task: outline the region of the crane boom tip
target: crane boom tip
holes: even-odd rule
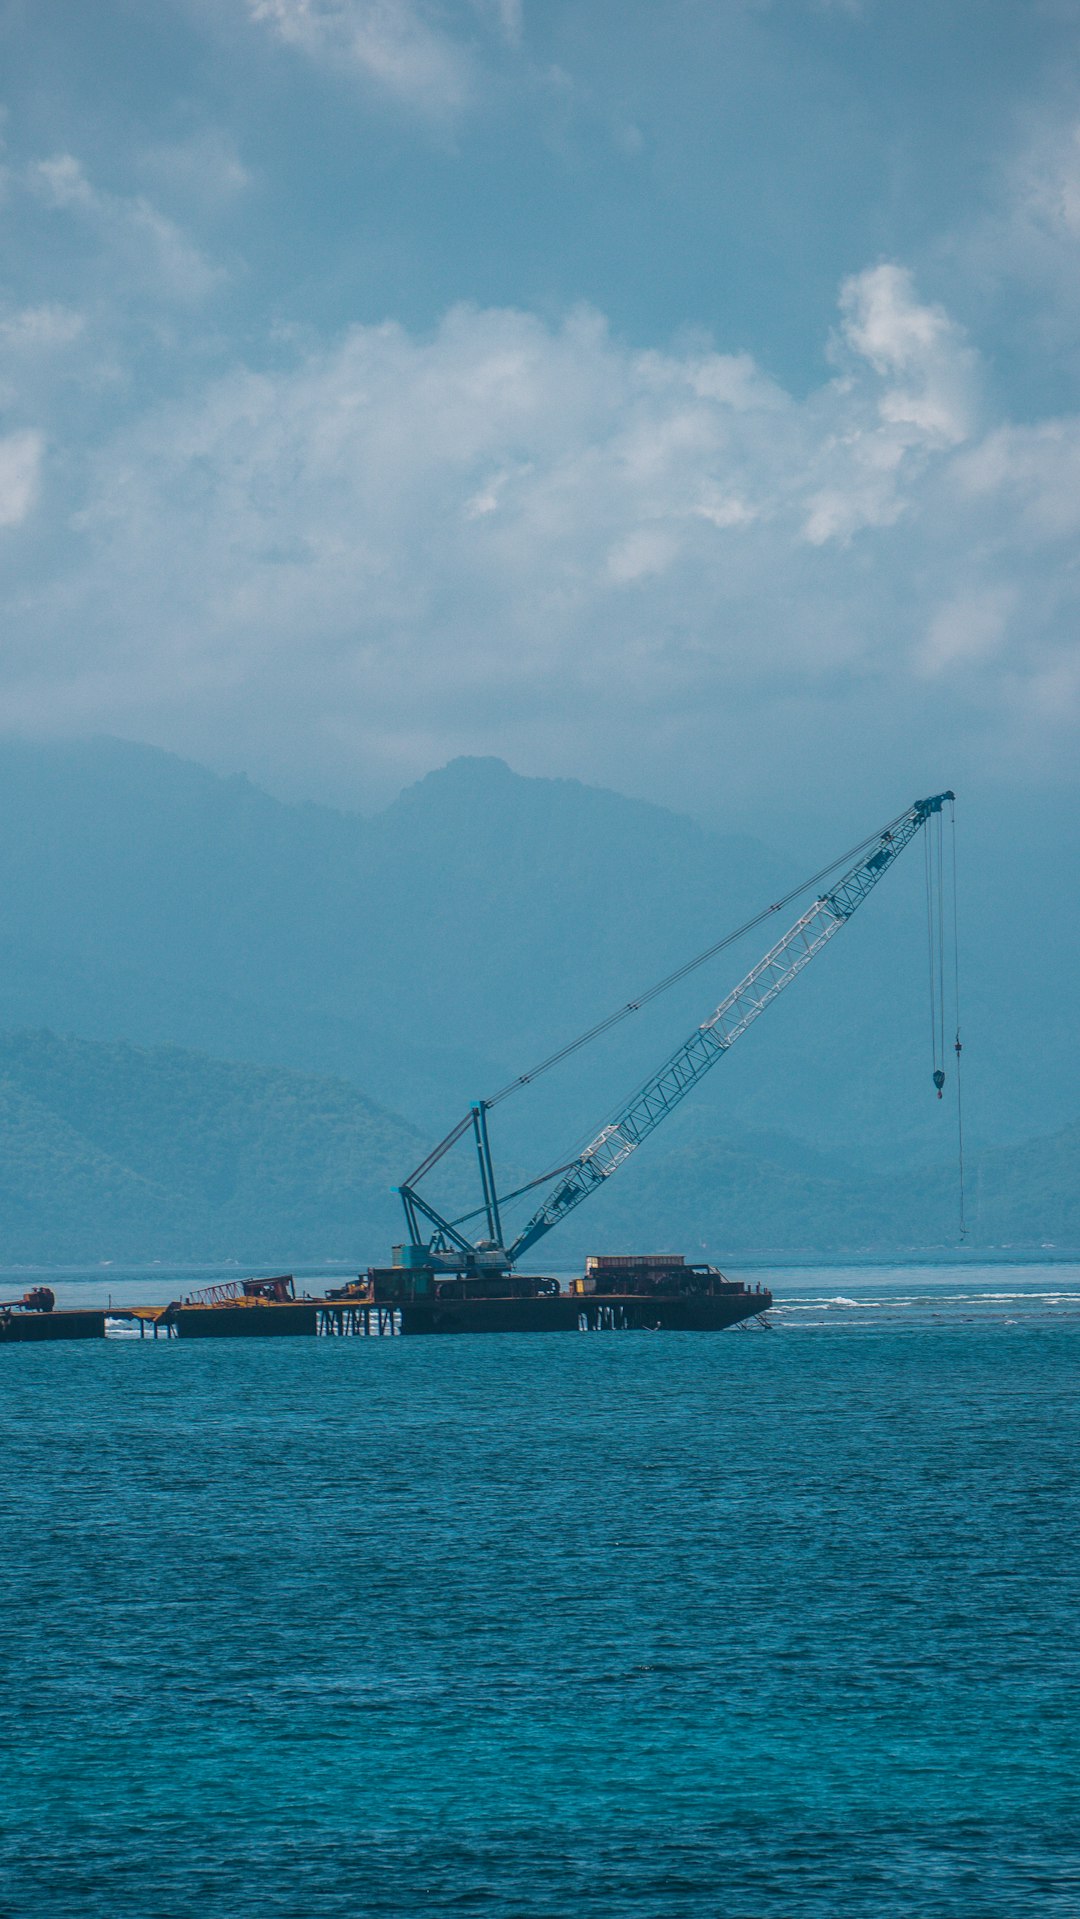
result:
[[[916,802],[913,810],[919,817],[924,819],[936,813],[940,813],[946,803],[955,802],[955,794],[951,789],[938,794]]]

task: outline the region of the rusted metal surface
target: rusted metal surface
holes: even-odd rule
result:
[[[763,1315],[773,1303],[771,1293],[732,1288],[730,1292],[694,1297],[675,1294],[608,1293],[541,1295],[530,1298],[468,1298],[416,1301],[401,1308],[404,1334],[475,1332],[533,1332],[622,1330],[719,1331]]]
[[[21,1311],[36,1313],[51,1313],[55,1306],[55,1294],[50,1286],[39,1285],[32,1288],[16,1299],[0,1302],[0,1312]]]
[[[33,1343],[82,1339],[105,1338],[105,1310],[15,1311],[0,1308],[0,1344]]]
[[[270,1277],[256,1277],[218,1282],[197,1290],[183,1300],[184,1305],[218,1305],[259,1301],[285,1303],[295,1298],[294,1277],[290,1274]]]
[[[317,1301],[308,1300],[273,1303],[264,1301],[239,1300],[230,1304],[175,1306],[168,1308],[168,1323],[179,1338],[273,1337],[315,1335],[317,1328]]]

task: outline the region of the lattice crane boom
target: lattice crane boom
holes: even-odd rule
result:
[[[432,1247],[441,1239],[449,1262],[511,1265],[613,1174],[846,923],[918,832],[955,797],[948,792],[916,802],[884,831],[869,854],[864,855],[812,905],[714,1010],[557,1177],[557,1182],[508,1248],[499,1245],[499,1212],[487,1135],[485,1106],[481,1102],[400,1190],[412,1236],[418,1238],[419,1215],[437,1228]],[[474,1247],[460,1229],[463,1222],[448,1222],[415,1191],[415,1181],[471,1124],[478,1143],[486,1220],[494,1243]]]

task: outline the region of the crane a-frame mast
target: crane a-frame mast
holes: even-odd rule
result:
[[[707,1018],[637,1092],[629,1102],[559,1174],[556,1183],[508,1248],[501,1245],[501,1220],[487,1133],[486,1102],[479,1102],[400,1191],[414,1250],[456,1269],[496,1266],[505,1270],[611,1176],[843,926],[922,827],[955,798],[951,791],[916,802],[882,833],[876,845],[808,909]],[[485,1215],[490,1237],[483,1247],[473,1245],[454,1222],[444,1219],[416,1190],[416,1181],[470,1126],[474,1129],[481,1171]],[[429,1246],[420,1248],[419,1215],[436,1228]]]

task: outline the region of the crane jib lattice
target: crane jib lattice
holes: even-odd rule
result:
[[[734,989],[567,1166],[561,1169],[555,1185],[504,1253],[508,1267],[611,1176],[843,926],[923,826],[955,797],[950,791],[915,803],[872,840],[872,847],[830,889],[819,897]],[[400,1190],[410,1230],[415,1238],[419,1215],[436,1228],[432,1246],[442,1245],[462,1259],[478,1252],[458,1229],[463,1222],[448,1222],[415,1192],[415,1183],[473,1123],[480,1151],[480,1165],[488,1227],[499,1218],[484,1116],[489,1103],[480,1103]],[[653,995],[649,993],[621,1010],[631,1010]],[[551,1059],[562,1058],[580,1042],[574,1042]],[[611,1022],[601,1022],[585,1039]],[[527,1083],[528,1074],[511,1086]]]

